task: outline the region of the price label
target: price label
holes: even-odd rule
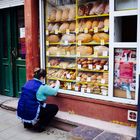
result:
[[[82,42],[81,44],[81,40],[78,40],[78,45],[81,46]]]
[[[80,81],[80,77],[76,77],[76,80],[77,82]]]
[[[98,27],[94,27],[94,33],[97,33],[98,31]]]
[[[66,29],[66,34],[70,34],[70,33],[69,29]]]
[[[75,91],[79,91],[79,89],[76,85],[75,90]]]
[[[103,51],[103,56],[108,56],[108,52],[107,51]]]
[[[88,64],[88,69],[92,70],[93,69],[93,65],[92,64]]]
[[[67,52],[67,56],[70,56],[70,52]]]
[[[68,85],[67,89],[70,90],[72,89],[71,83],[68,83],[67,87]]]
[[[101,66],[100,65],[96,65],[96,70],[100,70]]]
[[[85,93],[85,88],[81,88],[81,92],[84,93]]]
[[[104,70],[108,70],[108,65],[104,65]]]
[[[69,44],[68,40],[65,40],[64,43],[64,45],[68,45]]]
[[[68,74],[65,76],[69,79],[72,77],[70,76],[72,75]]]
[[[90,82],[91,81],[91,77],[87,77],[87,82]]]
[[[77,57],[80,57],[80,52],[77,52]]]
[[[49,41],[46,41],[46,45],[49,46]]]
[[[88,28],[84,28],[84,33],[88,33]]]
[[[49,62],[48,65],[49,68],[51,66]]]
[[[100,44],[103,45],[105,45],[105,41],[102,39],[101,41],[100,39]]]
[[[104,32],[108,32],[109,31],[109,27],[107,26],[104,27]]]
[[[55,29],[55,34],[58,34],[58,29]]]
[[[87,92],[90,93],[91,91],[91,89],[89,88],[87,88]]]
[[[49,31],[47,29],[46,31],[46,35],[49,35]]]
[[[96,57],[98,57],[98,52],[96,50],[94,53],[95,58]]]
[[[80,33],[79,32],[79,28],[76,28],[75,31],[76,34]]]
[[[107,90],[103,90],[102,93],[102,95],[107,96],[108,95],[108,91]]]
[[[49,51],[48,52],[47,50],[46,55],[49,56]]]
[[[105,82],[105,79],[101,79],[101,84],[105,84],[106,80]]]
[[[78,64],[78,69],[81,69],[81,64]]]

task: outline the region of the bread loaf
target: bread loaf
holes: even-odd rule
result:
[[[102,29],[104,26],[104,22],[103,21],[99,21],[98,28],[98,29]]]
[[[60,32],[65,33],[67,31],[65,30],[69,28],[69,23],[64,23],[60,26],[59,30]]]
[[[47,28],[49,32],[51,32],[53,27],[53,24],[50,23]]]
[[[109,40],[109,35],[106,33],[97,33],[93,35],[93,40],[96,42],[101,42],[99,41],[104,40],[104,42],[108,42]]]
[[[92,27],[92,21],[91,20],[87,20],[85,24],[85,29],[86,27],[89,31]]]
[[[73,23],[70,23],[69,28],[70,31],[75,31],[76,26],[75,22],[71,22]]]
[[[57,46],[52,46],[48,48],[49,55],[56,55],[57,54],[58,48]]]
[[[64,34],[62,37],[61,41],[63,42],[66,41],[71,42],[75,42],[76,41],[76,37],[75,34]]]
[[[48,36],[48,41],[51,43],[56,43],[60,41],[59,37],[56,35],[52,35]]]
[[[91,9],[89,14],[92,15],[94,15],[98,6],[100,5],[99,2],[98,3],[97,1],[93,3],[93,5],[92,9]]]
[[[59,8],[56,12],[56,20],[54,21],[61,21],[62,15],[62,10],[60,9]]]
[[[102,56],[104,51],[107,51],[108,54],[109,50],[108,47],[104,46],[95,46],[94,48],[94,52],[96,52],[98,56]]]
[[[80,53],[80,55],[89,55],[93,54],[93,48],[89,46],[78,46],[77,49],[77,53]]]
[[[51,21],[55,21],[56,19],[56,10],[54,9],[52,9],[50,13],[49,20]]]
[[[62,16],[61,20],[63,21],[67,21],[68,19],[69,14],[69,10],[70,9],[67,8],[63,9]]]
[[[108,14],[109,12],[109,3],[107,3],[105,7],[104,14]]]
[[[87,43],[91,41],[92,41],[92,36],[89,34],[82,33],[77,36],[77,40],[83,42],[83,43]]]
[[[70,7],[69,12],[68,19],[69,21],[74,20],[76,15],[76,11],[75,7]]]
[[[94,20],[92,24],[92,29],[94,29],[94,27],[98,27],[99,21],[95,20]]]
[[[89,15],[90,12],[93,6],[93,3],[88,3],[85,8],[85,12],[84,15]]]
[[[57,22],[52,28],[52,32],[56,31],[54,30],[59,30],[59,24]]]
[[[85,13],[86,6],[82,5],[80,6],[79,6],[78,10],[78,14],[79,16],[83,16]]]
[[[104,20],[104,26],[108,26],[109,28],[109,19],[108,18]]]
[[[106,7],[105,3],[101,3],[97,8],[96,7],[95,14],[99,15],[97,14],[103,14],[105,9],[105,5]]]

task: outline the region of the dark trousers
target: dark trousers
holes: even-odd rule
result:
[[[28,123],[24,123],[24,127],[27,128],[32,128],[33,127],[38,129],[43,128],[45,128],[47,126],[57,113],[59,109],[57,105],[53,104],[47,104],[45,108],[41,107],[40,109],[39,118],[38,116],[39,121],[33,126],[32,124]]]

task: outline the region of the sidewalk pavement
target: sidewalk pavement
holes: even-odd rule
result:
[[[109,130],[104,129],[104,122],[99,129],[99,127],[91,127],[83,125],[79,125],[75,124],[75,127],[70,127],[73,129],[66,129],[68,128],[68,124],[65,123],[71,123],[68,121],[67,120],[68,116],[64,116],[66,115],[63,113],[61,113],[59,112],[57,117],[60,117],[62,118],[62,120],[59,118],[58,120],[62,121],[64,120],[64,124],[63,122],[59,123],[59,127],[58,124],[57,126],[58,122],[55,123],[55,121],[51,123],[53,123],[53,127],[48,127],[46,131],[42,133],[37,133],[24,129],[23,126],[16,116],[16,110],[18,99],[19,98],[14,98],[0,95],[0,105],[3,109],[0,108],[0,140],[134,140],[134,137],[130,136],[129,134],[127,135],[117,133],[112,131],[107,131],[112,129],[113,128],[107,129]],[[84,124],[82,119],[85,119],[81,117],[79,120],[80,122]],[[74,116],[69,116],[71,118],[75,117],[76,119],[76,115]],[[124,130],[120,127],[116,126],[121,129],[120,130],[120,131]],[[74,126],[74,122],[71,122],[72,123],[70,124]],[[5,109],[9,109],[13,111],[4,110]],[[55,124],[56,126],[60,129],[55,128]],[[110,125],[111,127],[114,125]],[[63,115],[63,117],[60,116]],[[64,130],[59,130],[62,129]],[[66,130],[68,131],[63,131]]]

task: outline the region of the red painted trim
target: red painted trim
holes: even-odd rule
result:
[[[26,39],[25,37],[26,51],[26,76],[27,80],[31,79],[33,76],[33,71],[35,67],[39,67],[39,36],[39,4],[38,0],[25,0],[24,3],[25,3],[24,5],[25,21],[25,33]]]

